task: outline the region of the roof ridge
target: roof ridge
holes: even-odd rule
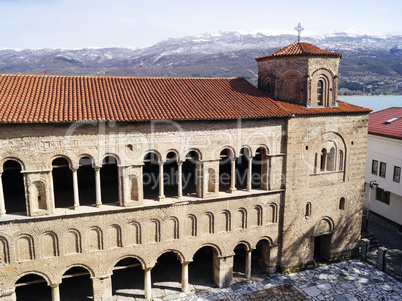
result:
[[[241,76],[223,77],[191,77],[169,76],[125,76],[103,75],[77,75],[55,74],[36,74],[14,73],[0,73],[0,76],[4,76],[4,77],[8,76],[35,77],[56,77],[83,78],[120,78],[122,79],[127,78],[131,79],[135,78],[142,79],[178,79],[182,80],[191,79],[206,79],[210,80],[225,79],[232,79],[245,78]]]

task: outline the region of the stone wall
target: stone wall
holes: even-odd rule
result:
[[[368,115],[328,116],[290,119],[288,125],[288,134],[286,173],[286,190],[284,211],[283,236],[281,255],[281,268],[297,267],[312,264],[314,259],[314,253],[315,237],[327,235],[321,247],[327,260],[335,260],[345,256],[349,256],[356,251],[359,245],[363,198],[367,131]],[[322,149],[329,146],[335,148],[335,170],[321,170],[319,166],[321,158]],[[339,164],[341,150],[343,154],[343,164]],[[310,206],[310,213],[306,213],[307,206]],[[344,201],[344,206],[339,205]]]

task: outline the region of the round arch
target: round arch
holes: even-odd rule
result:
[[[15,284],[13,285],[17,284],[18,281],[25,276],[30,275],[32,274],[37,275],[41,277],[46,281],[47,285],[50,285],[52,283],[49,276],[46,274],[40,271],[34,270],[30,270],[32,271],[27,271],[15,277],[13,281],[11,281]]]
[[[210,247],[216,251],[218,256],[222,256],[223,252],[222,254],[222,250],[217,244],[211,243],[205,243],[197,247],[195,251],[192,254],[192,259],[197,252],[199,250],[204,247]]]
[[[144,269],[148,266],[147,265],[144,259],[141,257],[140,256],[129,253],[128,254],[122,255],[118,257],[114,260],[113,260],[111,265],[109,267],[109,271],[112,271],[115,266],[121,261],[125,259],[129,259],[130,258],[138,260],[141,264],[142,269]]]
[[[102,159],[101,162],[103,163],[106,158],[109,157],[113,157],[116,161],[117,165],[121,165],[121,160],[120,156],[114,153],[106,153],[100,158]]]
[[[145,150],[143,160],[145,160],[146,156],[153,153],[154,155],[155,153],[156,158],[158,163],[161,163],[162,161],[163,156],[162,156],[160,152],[154,149],[150,149],[146,151]]]
[[[220,147],[217,152],[216,156],[219,160],[220,159],[220,155],[224,150],[228,150],[228,153],[229,157],[234,158],[236,158],[237,157],[235,149],[231,146],[226,146],[228,145],[221,147]]]
[[[191,149],[187,149],[184,153],[183,151],[183,161],[185,161],[187,154],[191,152],[195,152],[197,156],[197,160],[202,160],[203,158],[202,153],[199,149],[195,148],[189,148]]]
[[[314,229],[313,236],[316,236],[328,234],[332,233],[334,230],[334,222],[331,217],[325,216],[324,216],[316,223]]]
[[[242,245],[244,245],[246,250],[249,251],[253,249],[251,245],[248,241],[242,240],[238,241],[237,242],[232,244],[232,250],[234,250],[237,246]]]
[[[3,171],[4,167],[4,164],[8,161],[15,161],[20,164],[22,172],[23,171],[27,170],[26,169],[26,167],[23,161],[17,157],[11,156],[10,157],[6,157],[0,161],[1,163],[1,168]]]
[[[178,255],[180,259],[181,264],[182,263],[186,261],[186,259],[183,253],[182,252],[175,249],[167,249],[159,253],[155,260],[152,262],[156,263],[159,258],[163,255],[167,253],[174,253]]]
[[[88,265],[80,263],[74,263],[65,267],[62,271],[63,272],[58,274],[61,276],[60,279],[62,279],[62,277],[66,272],[73,268],[77,268],[76,267],[85,269],[89,272],[90,276],[91,277],[95,277],[95,273],[93,269],[88,266]]]
[[[83,159],[89,158],[91,161],[92,168],[93,166],[94,168],[97,164],[97,163],[92,155],[86,154],[80,154],[78,157],[78,161],[80,165],[80,161]]]
[[[180,159],[181,157],[179,151],[178,151],[174,149],[170,149],[163,153],[164,162],[165,161],[173,158],[169,158],[166,156],[170,153],[172,153],[176,156],[174,157],[177,162],[181,161]]]
[[[57,159],[65,159],[68,163],[70,169],[74,168],[73,160],[68,156],[64,154],[59,154],[61,153],[54,155],[50,157],[51,169],[53,169],[53,161]]]

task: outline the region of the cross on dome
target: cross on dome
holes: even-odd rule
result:
[[[301,32],[302,31],[305,29],[302,27],[301,28],[301,23],[298,23],[298,26],[294,28],[298,33],[298,42],[300,42]]]

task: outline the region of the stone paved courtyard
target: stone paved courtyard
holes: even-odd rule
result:
[[[196,301],[207,300],[211,301],[216,300],[228,301],[247,300],[326,300],[346,301],[363,300],[397,300],[402,301],[402,284],[383,272],[366,263],[356,260],[351,260],[329,265],[322,265],[318,268],[285,275],[276,274],[272,276],[254,275],[250,281],[237,282],[245,279],[240,277],[235,277],[235,283],[228,288],[221,289],[200,285],[192,286],[192,292],[187,294],[178,292],[179,283],[164,283],[163,288],[171,287],[171,290],[153,289],[155,300]],[[124,296],[116,296],[115,300],[121,301],[126,300],[141,300],[140,298],[134,299],[129,292]]]

